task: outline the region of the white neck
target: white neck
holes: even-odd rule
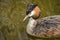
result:
[[[37,23],[36,20],[35,20],[31,17],[29,20],[27,27],[27,33],[29,34],[33,34],[33,29]]]

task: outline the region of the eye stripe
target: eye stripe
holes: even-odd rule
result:
[[[30,16],[33,16],[35,12],[36,11],[32,11]]]

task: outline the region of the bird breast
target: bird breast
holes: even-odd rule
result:
[[[33,29],[36,25],[37,24],[36,20],[35,20],[32,18],[30,18],[27,26],[27,33],[29,34],[33,34]]]

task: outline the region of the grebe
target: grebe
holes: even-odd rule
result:
[[[29,21],[27,26],[27,30],[26,30],[29,35],[37,36],[38,37],[42,36],[45,37],[43,36],[48,37],[56,37],[60,36],[60,15],[50,16],[43,18],[39,20],[38,19],[40,15],[39,15],[41,11],[39,7],[38,8],[37,4],[29,4],[27,5],[26,16],[23,21],[25,21],[28,17],[29,19]]]

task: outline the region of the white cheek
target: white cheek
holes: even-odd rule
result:
[[[33,16],[35,12],[36,11],[32,11],[29,16]]]

